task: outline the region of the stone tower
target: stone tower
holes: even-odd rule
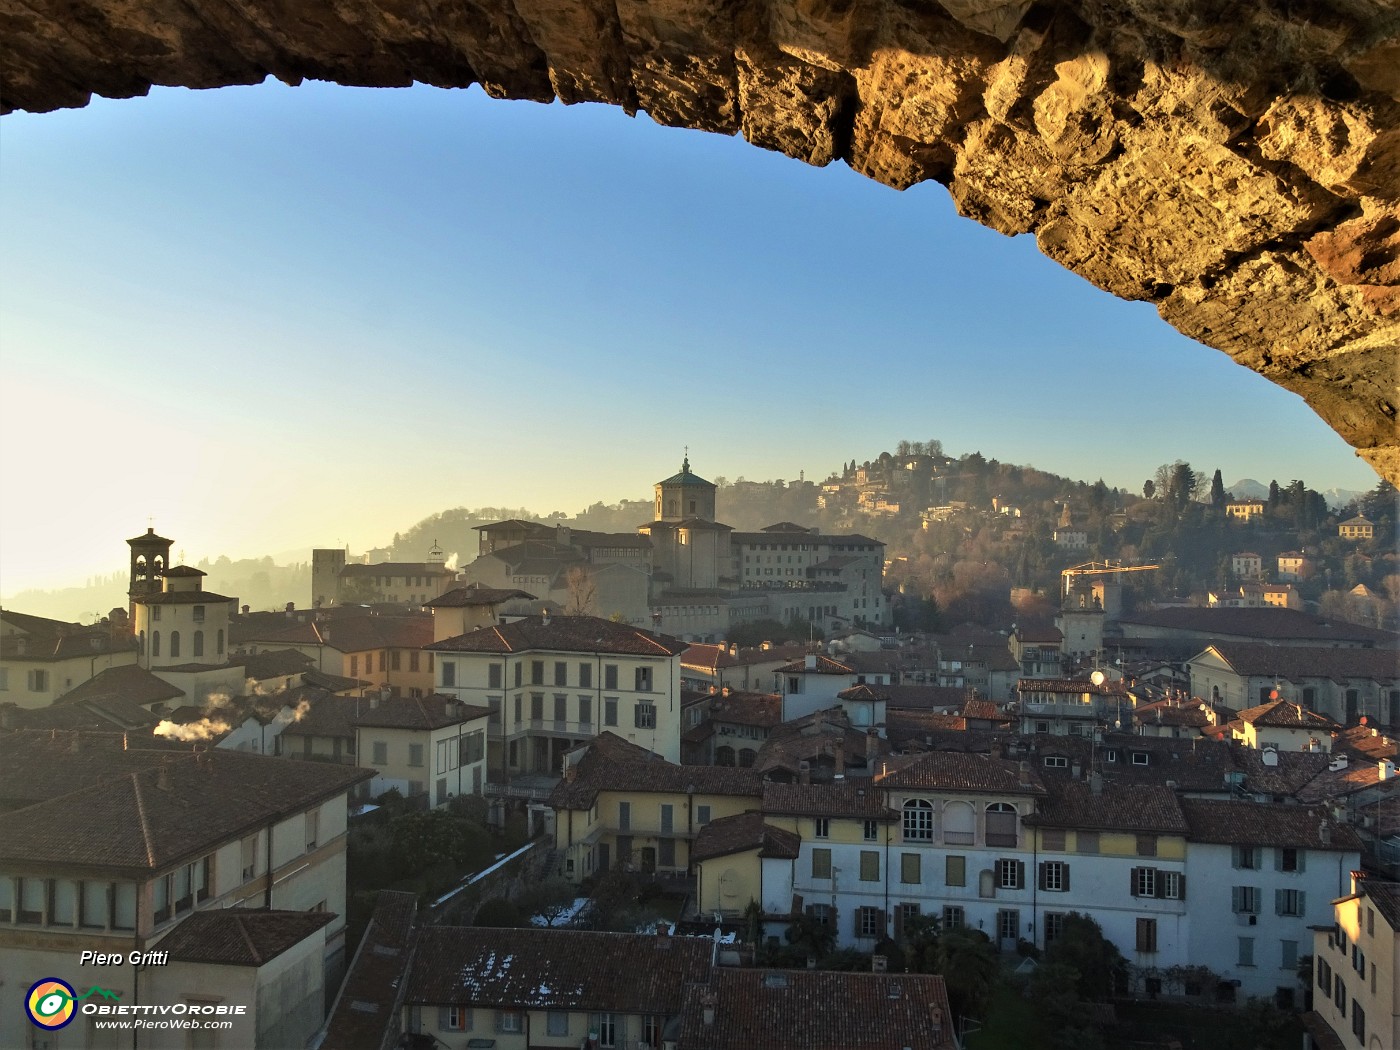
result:
[[[680,472],[655,484],[655,518],[659,521],[680,521],[690,519],[699,519],[713,522],[716,517],[716,485],[692,473],[687,455],[683,461]]]
[[[153,527],[148,527],[147,533],[127,540],[130,550],[130,577],[128,593],[129,603],[129,614],[134,620],[135,612],[135,599],[145,595],[158,593],[162,590],[161,576],[169,566],[169,555],[173,541],[155,534]]]

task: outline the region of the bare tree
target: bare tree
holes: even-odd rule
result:
[[[565,611],[566,615],[593,615],[595,611],[597,588],[591,572],[585,567],[576,565],[570,568],[566,575],[566,585],[569,597],[569,601]]]

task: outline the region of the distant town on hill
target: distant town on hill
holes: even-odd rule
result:
[[[1001,623],[1016,610],[1047,614],[1057,598],[1061,570],[1080,561],[1108,560],[1161,566],[1134,579],[1128,601],[1250,602],[1240,588],[1266,580],[1288,584],[1292,593],[1280,600],[1352,621],[1380,625],[1393,623],[1400,587],[1394,540],[1396,490],[1385,481],[1366,494],[1332,492],[1350,498],[1339,506],[1301,480],[1261,482],[1246,478],[1226,487],[1217,468],[1211,475],[1180,461],[1159,466],[1137,492],[1066,478],[1029,466],[1004,463],[975,451],[953,458],[933,441],[902,441],[871,459],[846,461],[823,479],[753,481],[716,475],[718,519],[740,531],[760,529],[774,522],[793,522],[825,532],[868,533],[886,544],[885,584],[897,622],[910,627],[935,621]],[[649,498],[541,514],[523,507],[455,507],[430,516],[396,534],[379,548],[350,555],[366,561],[422,561],[436,545],[450,566],[465,566],[477,556],[480,525],[514,518],[604,533],[630,533],[653,516]],[[310,562],[218,558],[196,563],[252,609],[280,608],[290,598],[301,602],[312,586]],[[82,587],[28,591],[5,598],[5,605],[41,615],[91,622],[125,601],[126,575],[117,570]],[[1359,516],[1375,524],[1370,538],[1343,539],[1338,523]],[[1297,570],[1278,578],[1278,558],[1297,553]]]

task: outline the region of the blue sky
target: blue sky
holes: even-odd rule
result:
[[[1303,477],[1313,487],[1372,488],[1376,475],[1298,398],[1167,327],[1148,304],[1119,302],[1042,257],[1029,237],[1008,239],[958,217],[943,187],[925,184],[900,194],[836,165],[818,170],[726,137],[665,128],[608,108],[490,101],[480,90],[368,90],[272,84],[207,92],[169,90],[53,114],[6,116],[0,153],[0,359],[6,379],[0,430],[8,497],[0,511],[0,594],[122,569],[126,538],[152,522],[188,555],[256,555],[345,542],[358,552],[446,506],[515,505],[545,512],[644,496],[690,446],[694,468],[709,477],[814,478],[910,438],[1136,489],[1159,463],[1180,458],[1232,480]]]

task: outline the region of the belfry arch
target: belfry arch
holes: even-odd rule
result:
[[[1168,324],[1300,395],[1383,476],[1400,482],[1397,375],[1400,352],[1400,10],[1376,1],[1276,0],[1226,7],[1204,0],[459,0],[433,5],[390,0],[229,0],[225,2],[0,0],[0,102],[5,112],[83,106],[92,95],[129,98],[160,84],[200,88],[309,78],[362,86],[482,86],[493,97],[611,103],[667,124],[735,135],[816,166],[840,159],[868,177],[901,189],[929,179],[947,185],[961,213],[1006,234],[1033,232],[1043,253],[1118,297],[1152,301]]]

